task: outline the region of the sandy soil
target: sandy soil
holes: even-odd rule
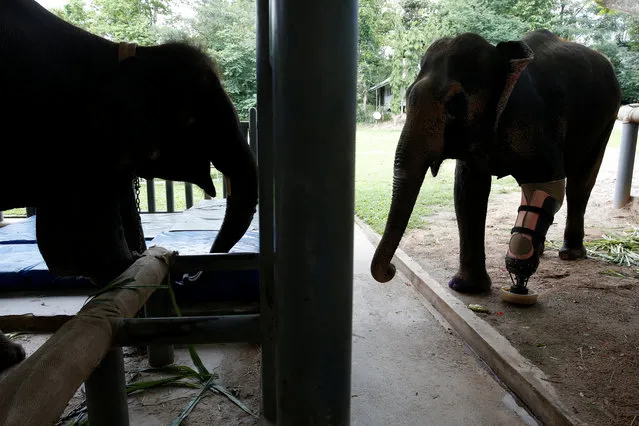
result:
[[[556,250],[547,248],[537,272],[528,284],[539,293],[539,303],[530,307],[514,306],[499,300],[499,288],[511,285],[504,261],[510,230],[513,225],[520,199],[519,192],[494,191],[489,201],[485,244],[488,271],[494,285],[489,296],[464,296],[449,290],[465,303],[477,303],[489,308],[490,314],[477,313],[505,336],[519,351],[547,374],[566,404],[577,417],[590,424],[639,425],[639,308],[639,271],[593,259],[570,262],[561,261]],[[431,275],[445,285],[456,271],[458,263],[458,236],[455,215],[453,209],[434,214],[422,229],[414,231],[404,237],[401,248],[428,270]],[[613,209],[612,204],[619,150],[610,148],[607,152],[586,212],[586,240],[600,238],[603,233],[618,232],[639,226],[639,199],[621,209]],[[564,202],[546,239],[561,242],[564,228],[566,209]],[[635,161],[632,195],[639,196],[639,165]],[[635,277],[620,278],[602,274],[610,270],[618,271]]]

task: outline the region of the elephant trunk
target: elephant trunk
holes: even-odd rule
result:
[[[412,125],[407,121],[400,137],[395,156],[392,201],[384,232],[380,242],[377,247],[371,263],[371,274],[377,281],[382,283],[390,281],[395,276],[395,267],[391,262],[397,248],[406,228],[411,215],[425,175],[430,165],[429,156],[424,154],[423,145],[417,139]],[[433,164],[433,171],[435,174],[437,165]]]
[[[213,162],[215,166],[227,179],[228,188],[225,215],[222,225],[210,250],[211,253],[226,253],[240,240],[247,230],[255,214],[258,198],[258,176],[257,163],[254,155],[242,132],[238,127],[236,138],[238,142],[232,144],[225,149],[226,152]]]

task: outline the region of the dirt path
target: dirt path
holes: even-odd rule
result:
[[[503,334],[518,350],[546,373],[567,405],[571,407],[577,417],[590,424],[639,425],[639,282],[638,278],[620,278],[602,274],[610,269],[632,275],[638,271],[593,259],[570,262],[559,261],[556,250],[547,248],[538,270],[528,284],[540,293],[539,304],[526,308],[509,305],[501,301],[498,294],[500,287],[510,285],[510,278],[504,267],[504,258],[510,231],[513,226],[520,197],[519,192],[491,194],[487,219],[486,240],[487,268],[494,284],[490,296],[463,296],[450,291],[465,303],[479,303],[491,310],[491,314],[478,314]],[[458,234],[453,207],[430,217],[426,226],[405,236],[401,247],[444,285],[457,270],[458,254]],[[600,238],[604,232],[619,232],[639,226],[639,199],[622,209],[613,209],[612,205],[619,149],[610,148],[607,152],[586,212],[586,239]],[[566,210],[564,203],[546,237],[561,243]],[[634,171],[632,194],[639,197],[639,158]]]

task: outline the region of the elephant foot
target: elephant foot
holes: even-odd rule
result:
[[[22,346],[9,340],[6,336],[0,333],[0,372],[1,372],[24,360],[26,356],[24,349]]]
[[[459,273],[452,278],[448,284],[450,288],[460,293],[469,294],[477,294],[489,292],[492,284],[490,278],[486,273],[483,278],[479,279],[469,279],[465,278]]]
[[[568,248],[565,243],[559,251],[559,259],[564,260],[570,261],[571,260],[583,259],[587,257],[586,250],[583,245],[578,248]]]

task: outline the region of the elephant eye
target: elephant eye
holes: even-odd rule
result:
[[[465,93],[459,92],[454,95],[447,100],[445,104],[447,115],[450,119],[461,118],[466,115],[467,105],[467,101]]]

